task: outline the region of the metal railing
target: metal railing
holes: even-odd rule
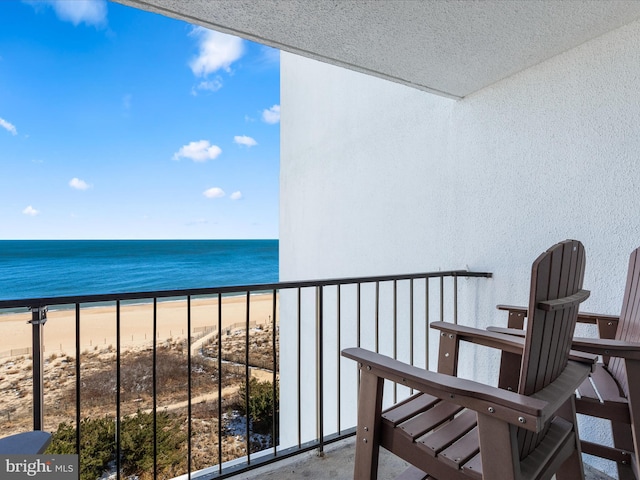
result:
[[[112,414],[115,424],[115,449],[112,460],[118,480],[126,477],[123,467],[123,421],[131,415],[131,394],[128,380],[131,358],[151,354],[147,375],[151,377],[150,406],[147,410],[152,416],[153,476],[159,479],[159,414],[181,410],[185,460],[171,471],[174,477],[203,479],[226,478],[248,469],[311,449],[323,450],[325,444],[353,435],[356,415],[354,397],[357,393],[357,370],[340,358],[340,349],[350,346],[361,346],[429,368],[429,321],[436,319],[458,322],[459,279],[465,279],[465,295],[475,295],[478,289],[474,277],[491,277],[490,272],[446,271],[426,273],[294,282],[228,287],[0,301],[0,313],[9,309],[28,308],[31,312],[33,430],[55,429],[57,425],[47,424],[47,389],[44,382],[45,332],[55,326],[52,314],[47,325],[47,312],[61,316],[60,309],[73,317],[74,356],[73,419],[68,419],[75,427],[75,452],[80,453],[84,446],[83,418]],[[105,388],[105,397],[113,396],[114,405],[98,407],[88,404],[87,383],[91,373],[83,369],[91,355],[86,344],[89,313],[96,307],[111,309],[115,331],[115,373],[115,386]],[[187,332],[175,342],[184,362],[186,401],[166,400],[160,383],[168,381],[158,373],[163,366],[166,343],[159,330],[167,300],[181,299],[180,310]],[[256,422],[251,403],[258,384],[252,381],[258,363],[262,369],[261,378],[270,383],[271,407],[270,448],[252,444]],[[243,404],[245,414],[242,434],[234,432],[242,444],[233,459],[225,440],[230,437],[224,417],[231,404],[225,392],[230,383],[228,375],[240,386],[238,403]],[[131,355],[123,330],[127,325],[131,303],[143,304],[150,316],[148,341]],[[202,455],[201,424],[211,423],[207,444],[208,466],[194,460],[194,454]],[[268,317],[255,318],[256,301],[269,301]],[[242,302],[242,319],[237,319],[238,311],[228,315],[227,302]],[[207,307],[204,324],[196,325],[193,319],[203,306]],[[203,414],[194,414],[204,397],[212,407]],[[254,354],[258,349],[268,352],[268,360],[257,361]],[[202,379],[208,375],[216,380],[210,389]],[[231,352],[229,346],[239,343],[241,352]],[[393,386],[393,400],[397,399],[399,387]],[[160,401],[174,403],[161,407]],[[90,348],[99,349],[90,339]]]

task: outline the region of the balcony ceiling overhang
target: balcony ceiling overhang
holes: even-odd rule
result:
[[[235,35],[292,53],[376,76],[448,97],[461,98],[592,39],[640,18],[640,0],[468,0],[212,0],[115,0],[120,3],[155,12],[226,33]]]

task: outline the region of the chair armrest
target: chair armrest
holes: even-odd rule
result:
[[[596,339],[580,337],[573,337],[572,349],[597,355],[616,357],[633,360],[640,360],[640,343],[636,343],[617,340],[601,339]]]
[[[578,312],[578,323],[596,324],[600,320],[609,321],[617,323],[620,320],[618,315],[601,314],[588,312]],[[525,307],[500,304],[495,307],[499,310],[512,312],[526,316],[527,314],[527,308]]]
[[[527,307],[519,306],[507,305],[503,304],[499,304],[495,306],[498,310],[507,311],[523,314],[526,316],[527,312]]]
[[[525,337],[526,331],[522,329],[511,328],[501,327],[490,326],[486,329],[491,332],[504,334],[508,335],[512,335],[518,337]]]
[[[441,335],[457,335],[459,340],[499,349],[511,353],[521,354],[524,347],[524,339],[519,337],[465,326],[455,324],[447,322],[433,322],[429,325],[435,329],[441,331]]]
[[[600,314],[596,313],[586,312],[578,312],[578,322],[583,323],[590,323],[595,324],[602,320],[607,321],[615,322],[616,324],[619,320],[619,315]]]
[[[570,351],[569,357],[571,360],[593,364],[595,360],[594,355],[598,355],[598,353],[590,352],[585,349],[581,348],[575,348]],[[486,329],[491,332],[514,336],[520,338],[524,338],[526,334],[526,330],[490,326]]]
[[[571,361],[559,378],[534,396],[526,396],[473,381],[426,370],[400,362],[389,357],[359,348],[350,348],[342,351],[343,356],[359,362],[359,366],[367,373],[375,375],[437,397],[484,414],[489,414],[506,422],[531,431],[539,432],[547,421],[554,416],[558,407],[564,403],[588,375],[590,368],[586,365]]]

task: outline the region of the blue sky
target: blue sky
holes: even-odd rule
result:
[[[264,46],[151,13],[100,0],[40,1],[0,0],[0,239],[278,238],[279,146],[279,52]]]

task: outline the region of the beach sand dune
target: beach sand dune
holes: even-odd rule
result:
[[[84,307],[80,309],[80,345],[81,351],[93,349],[102,346],[116,345],[117,313],[115,304],[110,306]],[[122,348],[143,347],[152,343],[154,330],[154,308],[152,303],[120,306],[120,339]],[[52,310],[47,313],[47,321],[44,328],[45,355],[62,352],[73,355],[75,351],[76,327],[76,319],[75,310]],[[32,327],[28,322],[31,318],[31,312],[0,315],[0,358],[28,353],[32,340]],[[159,341],[186,339],[188,330],[188,315],[187,300],[158,301],[157,310],[156,333]],[[191,302],[191,336],[196,338],[208,331],[217,330],[219,323],[219,307],[217,298],[193,298]],[[247,296],[222,297],[222,330],[232,328],[245,329],[247,320]],[[273,321],[273,294],[256,294],[250,296],[249,315],[250,324],[265,324]]]

